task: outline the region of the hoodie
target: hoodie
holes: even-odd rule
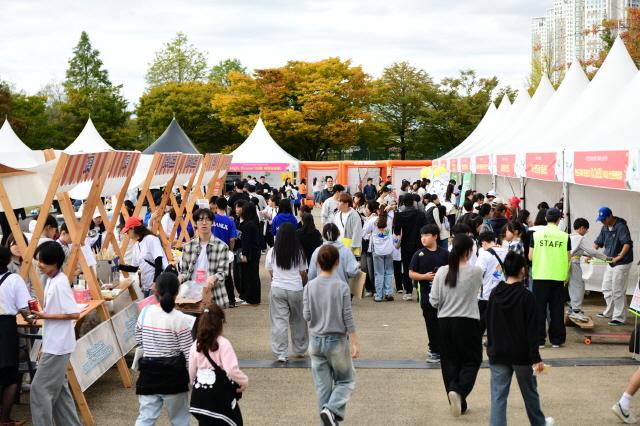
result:
[[[352,251],[339,241],[325,241],[322,245],[332,245],[338,249],[339,255],[339,263],[334,275],[348,284],[350,279],[357,275],[360,270],[360,264],[356,259]],[[319,269],[317,259],[320,247],[318,247],[313,253],[310,260],[308,272],[308,280],[310,281],[319,275]]]
[[[293,214],[288,212],[286,213],[279,213],[273,218],[272,223],[272,233],[275,238],[279,229],[281,225],[287,222],[291,223],[296,230],[298,226],[297,220]]]
[[[489,299],[486,313],[487,331],[487,352],[490,364],[521,365],[531,365],[541,361],[538,345],[536,304],[533,294],[526,289],[521,283],[507,284],[502,280],[494,289]]]
[[[395,214],[393,224],[393,231],[395,235],[402,235],[401,242],[401,250],[403,256],[407,256],[410,258],[422,245],[420,241],[420,230],[426,223],[426,218],[425,214],[414,207],[407,207],[404,211],[399,212]]]

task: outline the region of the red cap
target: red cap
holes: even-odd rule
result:
[[[509,200],[510,205],[515,208],[519,208],[521,200],[520,198],[516,196],[512,196]]]
[[[126,233],[129,229],[137,227],[144,225],[143,224],[142,220],[138,217],[134,216],[130,216],[127,220],[126,219],[125,226],[122,228],[121,233]]]

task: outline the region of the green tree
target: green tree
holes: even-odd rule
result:
[[[208,79],[221,87],[229,87],[231,83],[229,76],[229,72],[236,72],[247,75],[247,69],[241,63],[239,59],[234,58],[232,59],[225,59],[224,61],[220,61],[217,65],[213,66],[209,74]]]
[[[66,122],[63,134],[64,140],[68,143],[75,139],[84,126],[89,116],[100,133],[115,149],[127,147],[130,143],[128,135],[122,132],[131,113],[127,111],[128,103],[121,94],[122,85],[113,85],[109,79],[107,70],[103,68],[103,64],[98,50],[92,48],[88,35],[83,31],[78,44],[73,51],[73,55],[69,61],[69,65],[64,83],[66,101],[60,106]]]
[[[384,141],[385,145],[399,149],[400,159],[405,159],[408,152],[413,151],[418,142],[420,123],[419,118],[426,102],[430,99],[434,98],[438,89],[429,75],[423,70],[418,69],[405,62],[391,64],[392,65],[384,69],[382,76],[376,83],[376,94],[371,108],[377,121],[386,125],[391,137]]]
[[[528,91],[530,96],[533,96],[541,80],[543,75],[551,75],[550,63],[547,56],[542,57],[538,54],[533,56],[532,61],[532,66],[530,74],[527,79]]]
[[[458,77],[443,79],[434,95],[427,98],[426,103],[420,114],[420,126],[415,155],[419,158],[435,158],[447,152],[463,141],[475,128],[485,113],[491,101],[491,95],[498,83],[497,78],[478,78],[474,70],[463,70]]]
[[[137,127],[140,140],[137,148],[144,149],[162,134],[174,116],[180,125],[201,152],[220,152],[225,145],[241,143],[244,139],[233,126],[225,125],[215,116],[211,101],[214,95],[221,90],[215,83],[189,82],[186,83],[167,83],[152,88],[141,97],[136,111],[137,119]]]
[[[1,80],[0,81],[0,122],[4,122],[4,118],[8,113],[10,108],[11,92],[9,84]]]
[[[255,78],[236,72],[229,73],[230,85],[226,90],[213,96],[212,103],[216,116],[224,123],[237,128],[242,134],[247,135],[261,115],[270,133],[281,146],[300,159],[315,160],[326,158],[329,151],[348,148],[358,143],[361,129],[371,116],[366,110],[371,89],[369,78],[360,67],[353,67],[350,61],[342,61],[338,58],[329,58],[316,62],[291,61],[282,67],[255,71]]]
[[[199,50],[193,45],[189,43],[187,36],[183,32],[178,32],[175,38],[165,44],[163,49],[155,53],[155,59],[150,65],[146,75],[146,81],[149,87],[155,86],[170,82],[176,82],[180,83],[194,81],[201,81],[206,77],[207,65],[206,53]]]
[[[518,89],[514,89],[508,85],[503,87],[502,87],[496,91],[493,97],[493,101],[497,106],[506,94],[509,99],[512,104],[516,98],[518,93]],[[537,88],[537,84],[535,87]]]

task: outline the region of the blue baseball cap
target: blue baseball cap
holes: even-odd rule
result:
[[[607,207],[601,207],[598,212],[598,215],[596,219],[597,222],[602,222],[613,214],[611,209]]]

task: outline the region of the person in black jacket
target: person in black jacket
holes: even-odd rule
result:
[[[313,217],[311,213],[305,213],[302,217],[301,227],[295,231],[303,250],[307,264],[308,266],[313,253],[318,247],[322,245],[322,237],[315,225]]]
[[[401,237],[400,247],[403,266],[403,285],[405,294],[402,300],[412,300],[413,286],[411,278],[409,276],[409,269],[412,257],[416,251],[422,247],[420,239],[420,230],[426,223],[426,215],[414,207],[414,198],[410,196],[403,197],[404,210],[395,214],[393,225],[393,234]]]
[[[244,190],[245,186],[244,182],[238,180],[235,184],[235,192],[232,193],[229,198],[228,203],[231,209],[231,216],[235,218],[236,216],[235,207],[237,202],[240,200],[250,201],[250,197]]]
[[[523,256],[514,252],[509,252],[503,262],[506,281],[500,282],[492,292],[488,302],[486,318],[487,326],[487,352],[489,359],[491,374],[491,403],[490,426],[502,426],[507,424],[506,413],[508,396],[512,377],[514,371],[525,405],[527,414],[531,425],[539,425],[554,424],[553,418],[545,418],[541,409],[535,374],[540,373],[546,368],[539,354],[538,342],[536,301],[532,293],[526,289],[523,283],[526,261]]]
[[[239,221],[237,228],[240,233],[240,244],[239,257],[237,261],[239,265],[240,285],[241,297],[247,304],[254,305],[259,305],[261,300],[261,285],[259,275],[259,266],[261,253],[263,242],[262,236],[259,230],[259,221],[255,204],[251,202],[244,202],[240,208]]]

